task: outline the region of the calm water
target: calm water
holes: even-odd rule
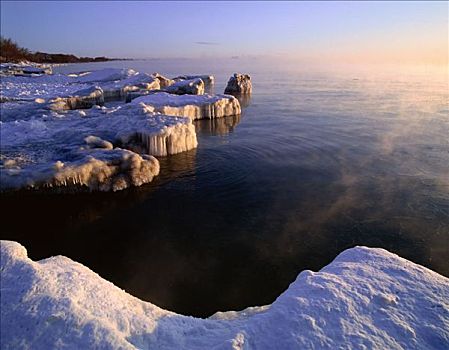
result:
[[[265,67],[259,63],[223,62],[164,61],[154,60],[66,66],[58,69],[65,72],[93,67],[126,66],[149,72],[158,71],[169,76],[194,73],[214,74],[217,80],[215,91],[222,92],[229,77],[236,69],[252,75],[254,92],[241,116],[196,123],[200,146],[195,150],[161,160],[161,175],[150,185],[113,194],[45,195],[3,195],[1,200],[2,226],[1,238],[17,240],[26,246],[33,260],[61,254],[84,264],[132,294],[168,309],[191,315],[207,316],[217,311],[271,303],[303,269],[317,270],[330,262],[340,251],[355,245],[382,247],[449,277],[449,117],[447,77],[434,78],[429,75],[354,73],[321,73]]]

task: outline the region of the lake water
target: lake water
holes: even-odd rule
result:
[[[196,121],[199,145],[196,150],[161,159],[161,175],[151,184],[117,193],[57,195],[1,195],[2,224],[1,238],[15,240],[25,245],[34,260],[61,254],[80,262],[135,296],[167,309],[190,315],[208,316],[217,311],[271,303],[305,269],[319,270],[345,249],[357,245],[385,248],[449,277],[449,127],[448,78],[444,75],[399,73],[342,71],[332,73],[295,67],[266,66],[257,61],[195,61],[186,59],[115,62],[62,66],[55,70],[65,72],[111,67],[128,67],[149,73],[157,71],[168,76],[183,74],[213,74],[216,78],[215,92],[222,93],[230,75],[236,70],[251,74],[254,94],[242,103],[246,106],[241,116],[209,121]]]

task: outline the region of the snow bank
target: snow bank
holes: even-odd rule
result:
[[[148,107],[152,108],[157,112],[168,115],[179,116],[185,116],[193,120],[200,119],[210,119],[241,114],[241,110],[239,102],[235,97],[228,95],[175,95],[162,92],[139,97],[133,100],[130,104],[143,104]]]
[[[29,348],[44,349],[72,348],[171,349],[397,349],[446,349],[449,344],[449,279],[381,249],[358,247],[346,250],[329,265],[319,272],[304,271],[271,305],[249,308],[243,311],[218,313],[206,320],[180,315],[161,309],[150,303],[141,301],[105,280],[84,266],[65,257],[59,256],[35,262],[28,258],[25,248],[16,242],[1,241],[1,275],[2,287],[1,310],[1,349]]]

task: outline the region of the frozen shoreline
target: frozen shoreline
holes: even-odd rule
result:
[[[204,95],[204,78],[209,85],[214,81],[213,76],[186,76],[169,79],[157,73],[151,74],[140,73],[130,69],[109,69],[68,74],[45,74],[40,71],[23,76],[1,76],[1,156],[0,160],[1,178],[0,191],[11,191],[21,189],[43,189],[55,187],[75,189],[80,186],[95,191],[116,191],[150,182],[159,172],[159,163],[155,157],[168,156],[196,148],[198,144],[193,119],[214,118],[241,114],[240,102],[234,97],[227,95]],[[87,138],[99,138],[102,142],[88,143]],[[152,169],[146,176],[143,169]]]
[[[207,319],[201,319],[179,315],[133,297],[84,266],[65,257],[59,256],[35,262],[27,257],[26,248],[15,242],[1,240],[1,271],[2,287],[1,310],[1,345],[2,349],[25,348],[107,348],[140,349],[144,348],[173,349],[185,348],[194,349],[269,349],[275,346],[284,349],[313,348],[392,349],[444,349],[449,343],[449,279],[382,249],[357,247],[344,251],[330,264],[318,272],[302,271],[291,285],[271,305],[250,308],[237,312],[221,312]]]

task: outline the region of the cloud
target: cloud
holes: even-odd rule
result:
[[[198,41],[194,42],[195,44],[202,45],[220,45],[220,44],[216,42],[202,41]]]

